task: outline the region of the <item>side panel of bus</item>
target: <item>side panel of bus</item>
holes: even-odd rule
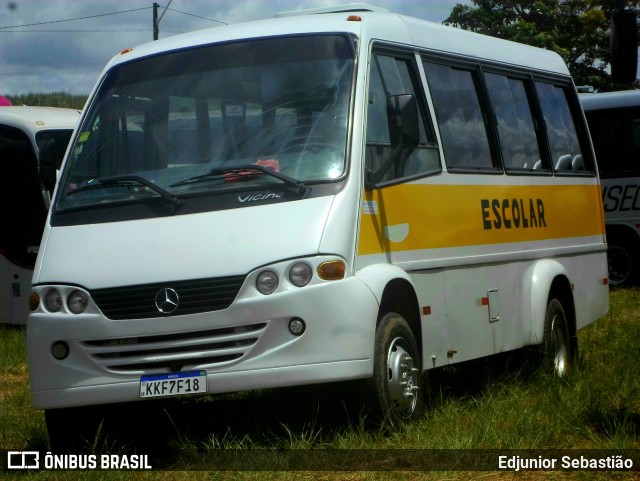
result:
[[[389,95],[412,94],[419,102],[420,146],[410,153],[398,156],[375,187],[364,191],[357,267],[365,274],[373,265],[390,264],[408,273],[404,288],[415,291],[416,303],[396,302],[384,298],[414,299],[388,287],[380,293],[382,307],[399,309],[422,343],[422,366],[427,369],[543,343],[546,306],[553,297],[562,302],[573,344],[578,329],[606,313],[608,298],[603,218],[599,184],[591,148],[575,91],[569,78],[422,51],[375,44],[371,64],[366,141],[366,167],[376,173],[394,153],[390,145],[383,101]]]
[[[640,100],[636,95],[639,105],[586,110],[586,114],[602,180],[602,195],[606,222],[607,240],[609,248],[610,278],[612,285],[621,285],[637,281],[640,262],[640,189]]]
[[[0,165],[2,169],[0,196],[0,215],[5,225],[0,231],[0,284],[1,288],[0,301],[0,324],[25,324],[29,314],[28,301],[31,289],[31,281],[48,208],[48,192],[44,192],[39,176],[37,156],[39,142],[50,139],[56,142],[56,159],[61,160],[72,133],[72,128],[34,131],[0,123]]]

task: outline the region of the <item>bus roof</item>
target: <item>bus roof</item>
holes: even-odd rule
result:
[[[579,97],[584,111],[593,110],[598,110],[629,107],[640,106],[640,90],[627,90],[625,91],[620,91],[600,93],[589,93],[579,94]]]
[[[554,52],[442,25],[432,22],[388,12],[378,7],[371,7],[371,12],[360,4],[353,4],[350,9],[345,6],[330,7],[338,13],[323,13],[328,9],[312,9],[310,13],[286,12],[274,18],[222,26],[192,32],[145,44],[115,56],[107,67],[141,57],[211,43],[276,36],[317,33],[346,33],[356,35],[365,46],[375,39],[423,48],[467,58],[482,59],[512,65],[520,65],[539,70],[568,76],[569,72],[562,58]]]
[[[19,128],[23,130],[34,132],[42,130],[67,129],[74,129],[80,117],[80,111],[75,109],[48,107],[24,106],[4,106],[0,108],[0,124],[6,125]]]

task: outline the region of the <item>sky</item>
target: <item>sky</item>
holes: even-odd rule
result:
[[[153,0],[145,0],[0,0],[0,95],[17,95],[31,93],[65,92],[71,94],[88,95],[106,63],[119,52],[153,40]],[[356,1],[344,0],[170,0],[160,0],[158,13],[161,17],[159,28],[159,39],[190,31],[270,17],[277,12],[351,3]],[[470,0],[367,0],[366,3],[385,8],[391,11],[440,23],[447,18],[456,3],[470,3]]]

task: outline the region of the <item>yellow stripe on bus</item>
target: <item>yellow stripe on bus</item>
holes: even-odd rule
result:
[[[598,235],[604,234],[604,228],[599,185],[555,185],[537,186],[400,184],[364,193],[359,245],[359,255],[375,254],[380,252],[495,244]]]

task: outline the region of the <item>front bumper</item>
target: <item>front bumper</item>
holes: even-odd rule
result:
[[[317,383],[371,377],[375,325],[378,307],[372,292],[356,277],[349,278],[280,292],[270,295],[240,295],[230,307],[220,311],[160,318],[113,321],[108,319],[96,308],[79,315],[45,312],[41,309],[31,314],[27,327],[27,344],[33,405],[45,409],[136,401],[140,400],[140,376],[177,371],[206,370],[209,394]],[[300,336],[291,335],[287,324],[294,317],[304,320],[307,330]],[[69,356],[58,361],[52,354],[52,345],[63,340],[69,347]],[[34,289],[44,294],[48,286],[39,286]]]

